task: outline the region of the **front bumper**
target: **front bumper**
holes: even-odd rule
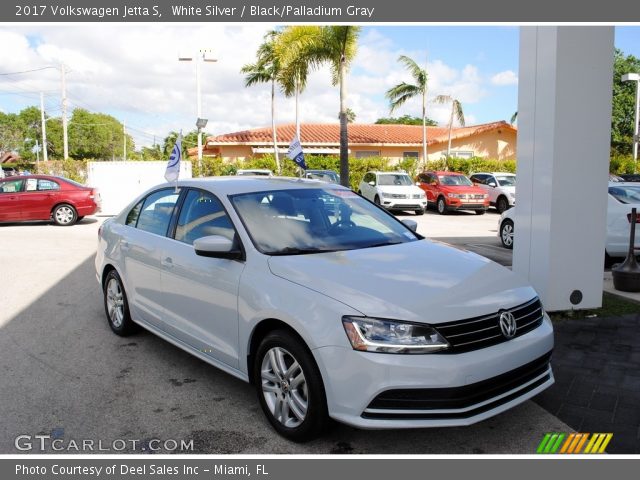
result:
[[[389,210],[418,210],[420,209],[425,210],[427,206],[427,201],[425,197],[418,199],[402,199],[386,198],[382,198],[381,202],[383,207]]]
[[[542,325],[529,333],[494,346],[459,354],[400,355],[359,352],[343,347],[324,347],[315,349],[314,353],[323,376],[330,416],[338,421],[360,428],[382,429],[387,428],[414,428],[470,425],[507,410],[538,394],[553,384],[554,378],[546,357],[553,348],[553,329],[546,313]]]
[[[447,206],[449,210],[471,210],[475,211],[478,210],[482,210],[486,211],[489,207],[489,202],[477,203],[469,203],[463,202],[457,199],[447,198]]]

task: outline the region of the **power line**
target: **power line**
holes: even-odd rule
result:
[[[57,67],[51,66],[44,66],[46,67],[42,67],[35,69],[20,71],[16,72],[0,73],[0,76],[6,76],[22,74],[28,73],[35,72],[47,69],[57,69]]]

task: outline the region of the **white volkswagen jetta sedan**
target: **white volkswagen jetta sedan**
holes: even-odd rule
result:
[[[279,433],[298,442],[320,435],[330,418],[361,428],[403,428],[468,425],[507,410],[549,387],[554,381],[549,361],[553,345],[552,325],[532,287],[508,270],[478,255],[424,239],[380,207],[339,185],[299,179],[224,178],[181,180],[177,188],[166,184],[149,190],[101,227],[96,259],[97,277],[104,291],[104,305],[110,328],[118,335],[130,335],[139,325],[203,360],[256,386],[259,402],[268,420]]]

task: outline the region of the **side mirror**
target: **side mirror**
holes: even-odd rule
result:
[[[497,185],[494,181],[490,181],[489,183],[488,181],[488,185],[491,187],[495,188]]]
[[[240,259],[243,253],[239,250],[234,248],[234,242],[226,237],[218,235],[212,235],[196,239],[193,244],[196,255],[207,257],[230,259]]]
[[[417,227],[418,225],[416,221],[409,219],[405,219],[401,221],[403,222],[402,223],[413,232],[417,232]]]
[[[367,183],[371,186],[375,186],[375,182],[374,181],[370,181]]]
[[[414,183],[416,184],[415,185],[419,187],[421,184],[422,183],[418,181]]]

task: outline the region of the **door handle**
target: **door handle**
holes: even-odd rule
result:
[[[174,265],[171,257],[166,257],[161,260],[161,265],[164,267],[169,268],[173,268]]]
[[[121,250],[122,250],[126,251],[130,249],[130,245],[129,242],[122,240],[121,239],[120,246]]]

